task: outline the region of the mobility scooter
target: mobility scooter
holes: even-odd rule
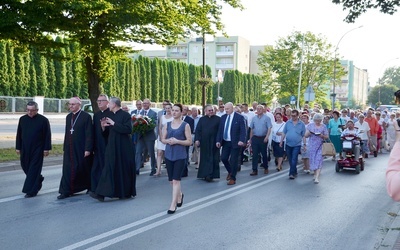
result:
[[[364,169],[364,163],[361,151],[361,145],[360,138],[354,135],[346,135],[341,137],[342,141],[343,149],[342,153],[344,157],[339,159],[336,164],[336,172],[339,172],[340,170],[347,169],[354,169],[356,174],[360,174],[360,170],[363,171]]]

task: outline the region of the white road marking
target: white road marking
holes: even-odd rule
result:
[[[167,223],[173,220],[179,219],[181,217],[212,205],[261,186],[281,178],[287,177],[287,175],[282,172],[277,172],[269,175],[228,189],[193,201],[189,203],[185,204],[185,208],[194,206],[196,206],[173,215],[169,215],[168,217],[124,234],[89,248],[91,250],[102,249],[132,237],[149,230]],[[100,240],[129,229],[133,228],[142,224],[161,217],[167,216],[166,212],[160,212],[160,213],[126,225],[84,240],[63,248],[60,250],[69,250],[76,249]],[[211,199],[214,199],[203,204],[199,204]],[[216,197],[223,195],[225,195],[218,198]]]

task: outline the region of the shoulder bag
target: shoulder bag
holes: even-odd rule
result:
[[[334,146],[332,142],[329,140],[325,140],[322,144],[322,155],[325,156],[334,156],[336,155],[336,151]]]

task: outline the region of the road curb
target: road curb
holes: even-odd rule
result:
[[[394,216],[393,220],[390,224],[387,229],[388,230],[380,246],[381,249],[393,249],[400,250],[400,205],[396,203],[396,210],[398,210],[392,213],[394,214],[389,214],[389,216]]]

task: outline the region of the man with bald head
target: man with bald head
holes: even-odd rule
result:
[[[62,177],[60,182],[58,199],[64,199],[74,194],[90,188],[91,153],[93,150],[93,130],[92,119],[90,115],[81,109],[81,101],[79,97],[71,97],[68,104],[70,112],[67,116],[65,129],[63,162]]]
[[[216,145],[219,149],[222,145],[221,159],[228,173],[226,180],[228,181],[227,185],[234,185],[236,182],[236,175],[238,168],[238,156],[240,152],[241,147],[245,147],[246,137],[246,131],[245,118],[240,114],[234,112],[234,108],[232,102],[225,103],[225,113],[221,118],[218,131],[216,141]]]

